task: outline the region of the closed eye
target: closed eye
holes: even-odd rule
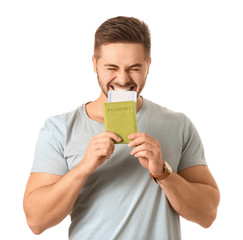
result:
[[[104,67],[106,67],[107,70],[111,71],[115,71],[119,69],[120,68],[116,65],[112,64],[105,64]]]
[[[133,72],[140,71],[142,68],[142,64],[136,63],[138,64],[135,64],[129,67],[128,70],[131,71],[135,71]]]

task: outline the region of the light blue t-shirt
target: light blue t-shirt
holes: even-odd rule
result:
[[[69,231],[69,239],[76,240],[114,240],[180,240],[181,236],[179,216],[172,208],[160,186],[151,179],[148,170],[142,167],[137,159],[129,154],[131,150],[126,144],[117,144],[112,156],[92,174],[88,178],[78,197],[70,216],[72,221]],[[41,130],[36,149],[32,172],[41,172],[64,175],[82,160],[91,137],[104,131],[104,125],[89,118],[86,112],[84,104],[73,112],[49,118]],[[199,136],[192,122],[183,114],[171,111],[145,99],[142,107],[137,115],[138,131],[147,133],[158,140],[161,146],[164,160],[170,163],[175,173],[185,168],[197,165],[205,165],[204,150]]]

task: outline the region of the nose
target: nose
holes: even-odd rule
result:
[[[127,71],[120,71],[118,75],[117,74],[117,78],[118,82],[122,85],[126,85],[125,84],[130,81],[130,77]]]

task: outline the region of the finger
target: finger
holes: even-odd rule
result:
[[[139,137],[137,138],[136,138],[128,144],[129,149],[130,148],[135,147],[142,144],[146,141],[145,137]]]
[[[98,150],[97,151],[97,155],[101,157],[105,157],[107,159],[111,157],[109,156],[111,156],[113,152],[112,149],[103,148]]]
[[[114,142],[110,143],[105,142],[101,142],[97,144],[96,145],[96,149],[99,150],[104,149],[108,149],[113,152],[115,147]]]
[[[113,141],[118,142],[122,141],[121,137],[116,134],[112,132],[105,131],[104,133],[103,131],[103,136],[111,138]]]
[[[148,169],[149,166],[148,165],[149,162],[147,158],[145,157],[139,157],[138,159],[141,165],[146,168]]]
[[[149,159],[153,158],[153,153],[151,151],[145,150],[143,151],[141,151],[137,153],[134,155],[136,158],[140,158],[140,157]]]
[[[153,151],[153,145],[149,143],[145,143],[143,144],[142,144],[134,148],[130,153],[131,155],[135,155],[137,153],[141,151],[147,150],[149,151]]]
[[[147,134],[143,132],[138,132],[128,135],[128,139],[132,140],[137,138],[140,137],[145,137]]]

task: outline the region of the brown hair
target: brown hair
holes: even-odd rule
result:
[[[97,60],[100,56],[99,55],[100,46],[111,43],[140,43],[144,46],[145,59],[147,60],[150,58],[151,44],[150,32],[148,26],[144,22],[132,17],[123,17],[119,17],[111,18],[104,22],[97,30],[95,34],[94,55]]]

